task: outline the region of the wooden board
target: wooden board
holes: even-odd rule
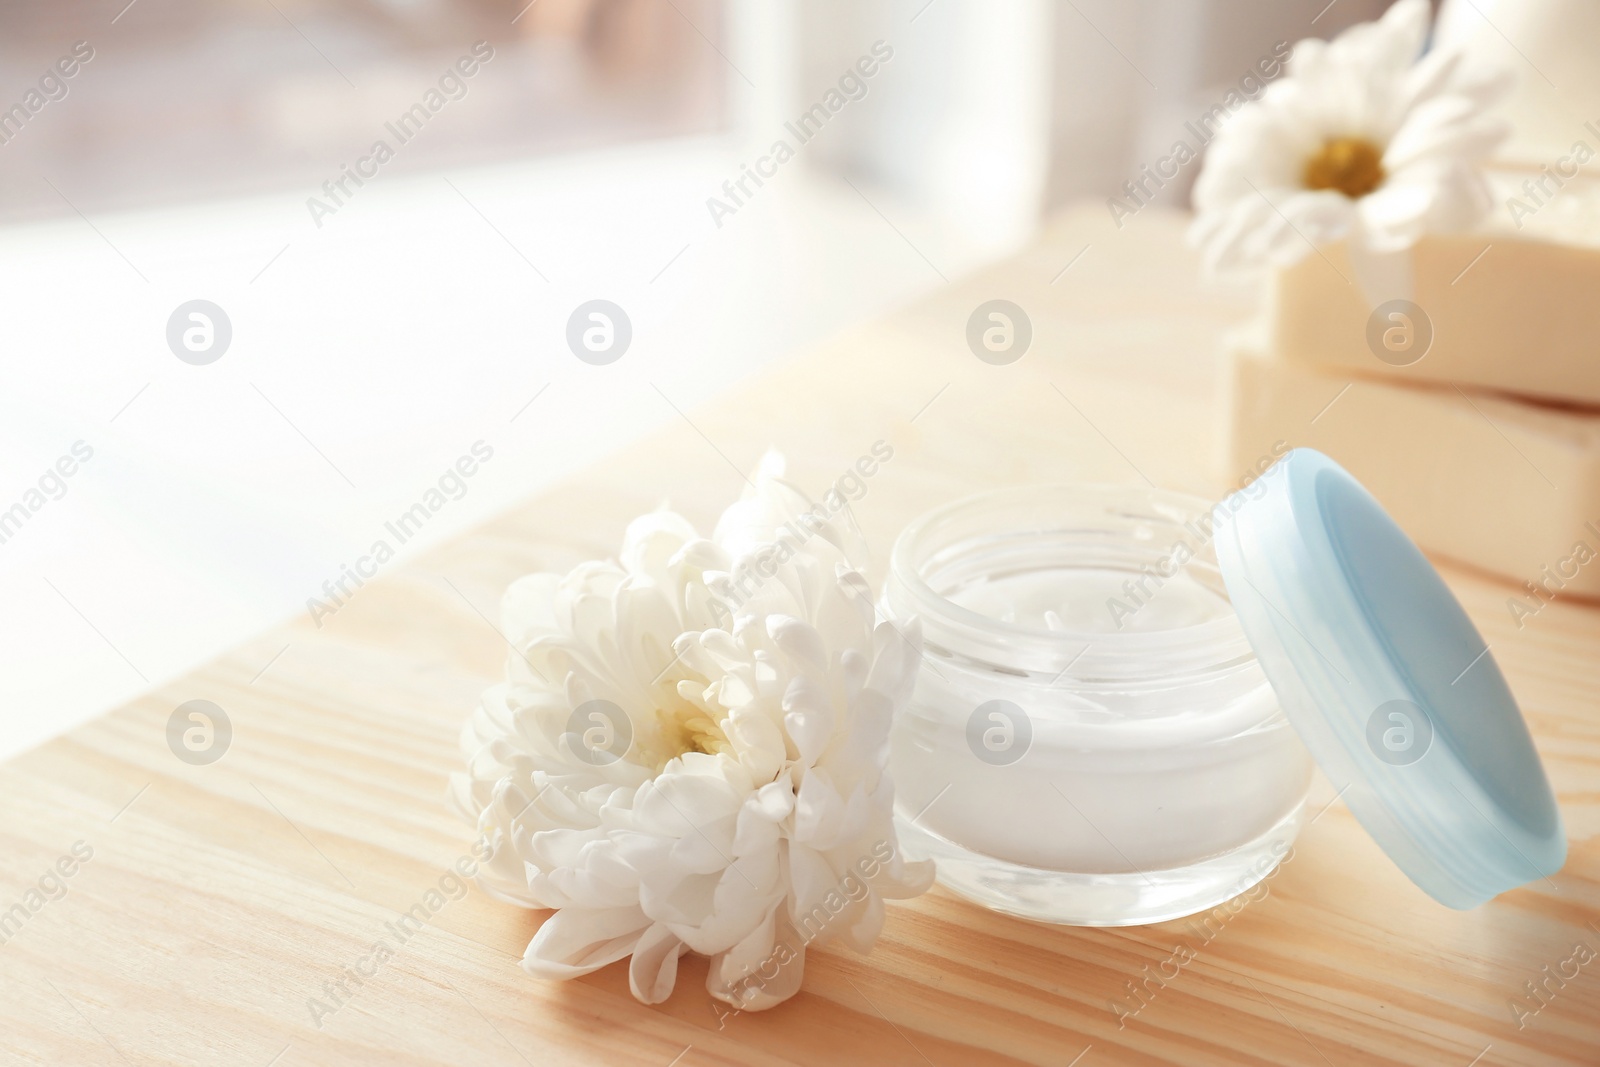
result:
[[[0,769],[0,910],[25,907],[0,949],[0,1056],[6,1063],[305,1064],[883,1064],[1488,1065],[1600,1063],[1600,962],[1571,963],[1578,943],[1600,952],[1600,611],[1557,601],[1518,630],[1503,605],[1509,589],[1477,576],[1446,572],[1510,677],[1559,794],[1573,848],[1564,872],[1465,914],[1437,906],[1402,877],[1336,801],[1305,831],[1268,890],[1202,934],[1185,921],[1121,930],[1054,928],[993,915],[942,890],[893,906],[878,950],[868,958],[832,948],[808,956],[803,992],[776,1010],[724,1019],[704,989],[704,961],[687,961],[672,999],[654,1008],[633,1002],[622,965],[564,985],[531,979],[516,964],[542,917],[471,893],[444,902],[428,925],[375,970],[363,960],[399,914],[428,897],[472,838],[442,801],[462,717],[501,671],[505,648],[494,628],[500,591],[517,575],[614,553],[626,520],[666,498],[707,529],[768,445],[787,451],[795,480],[818,495],[880,438],[895,449],[856,506],[879,560],[907,519],[957,494],[995,485],[1062,480],[1139,481],[1216,494],[1226,485],[1208,469],[1216,428],[1216,339],[1253,308],[1249,294],[1203,289],[1176,217],[1146,212],[1118,232],[1096,206],[1060,219],[1029,253],[778,368],[508,515],[370,583],[320,630],[299,618],[187,676]],[[1010,367],[980,363],[963,340],[968,315],[992,297],[1022,304],[1036,329],[1030,353]],[[192,767],[169,751],[165,728],[175,706],[198,698],[226,709],[234,738],[220,761]],[[1120,1025],[1110,1006],[1183,944],[1196,956]],[[1574,967],[1535,1015],[1523,984]],[[350,992],[339,1009],[315,1020],[310,1002],[343,977]],[[1315,806],[1334,799],[1320,781]]]

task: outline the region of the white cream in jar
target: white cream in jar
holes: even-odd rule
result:
[[[934,858],[942,884],[995,910],[1046,921],[1091,925],[1143,924],[1201,911],[1241,892],[1273,870],[1299,829],[1313,761],[1284,715],[1233,610],[1213,552],[1210,504],[1181,494],[1136,487],[1061,486],[1008,489],[959,501],[915,521],[896,542],[882,605],[889,618],[920,621],[926,651],[914,693],[896,720],[891,746],[899,829],[908,853]]]

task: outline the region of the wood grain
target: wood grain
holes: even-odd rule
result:
[[[824,344],[494,522],[371,582],[319,630],[301,618],[0,769],[0,910],[12,907],[80,840],[93,854],[0,945],[0,1055],[6,1063],[265,1064],[894,1064],[1475,1065],[1600,1063],[1600,960],[1584,967],[1518,1028],[1508,1003],[1584,944],[1600,952],[1600,611],[1559,601],[1517,630],[1503,606],[1509,589],[1479,576],[1446,571],[1512,682],[1559,794],[1572,849],[1564,872],[1467,913],[1440,908],[1404,879],[1336,801],[1304,833],[1263,897],[1218,920],[1208,941],[1185,921],[1121,930],[1054,928],[993,915],[940,889],[892,908],[879,949],[868,958],[831,948],[808,957],[803,993],[779,1009],[718,1020],[700,962],[686,961],[676,994],[660,1007],[635,1004],[620,965],[564,985],[526,977],[516,963],[542,918],[471,891],[440,911],[318,1026],[309,1007],[467,852],[471,835],[442,802],[462,717],[501,670],[505,647],[492,626],[501,590],[517,575],[615,552],[624,522],[664,498],[708,526],[768,445],[787,451],[795,480],[818,495],[880,438],[895,449],[856,506],[879,560],[907,519],[961,492],[1040,480],[1142,481],[1216,495],[1233,479],[1208,468],[1216,437],[1217,338],[1253,309],[1248,293],[1203,289],[1176,217],[1146,211],[1120,232],[1094,207],[1060,219],[1030,252],[887,319]],[[965,320],[980,301],[1000,297],[1022,304],[1034,321],[1033,349],[1011,367],[981,364],[964,345]],[[181,763],[166,746],[165,724],[177,704],[200,697],[225,708],[235,729],[230,751],[209,767]],[[1109,1005],[1183,943],[1197,956],[1120,1026]]]

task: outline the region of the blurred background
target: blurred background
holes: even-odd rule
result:
[[[402,555],[424,549],[628,443],[784,355],[1022,247],[1052,211],[1112,195],[1281,41],[1329,35],[1381,12],[1384,0],[333,0],[0,0],[0,603],[0,758],[32,746],[307,608],[458,460],[480,442],[494,454],[403,547]],[[626,358],[599,367],[574,359],[565,342],[568,315],[594,298],[620,306],[633,330]],[[227,348],[203,365],[176,358],[168,320],[194,299],[220,308]],[[1190,165],[1158,198],[1181,208],[1198,166]],[[61,457],[89,451],[70,477],[50,477]]]

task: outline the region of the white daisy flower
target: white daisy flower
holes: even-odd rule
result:
[[[777,477],[780,464],[768,458],[753,490],[727,512],[710,540],[670,511],[645,515],[629,526],[619,562],[585,563],[564,576],[532,575],[512,584],[504,599],[504,629],[515,649],[506,683],[490,688],[462,730],[467,770],[453,779],[453,798],[494,847],[479,881],[492,895],[527,908],[555,909],[526,949],[523,967],[536,976],[570,979],[631,955],[630,985],[639,1001],[659,1003],[673,990],[679,956],[690,951],[711,957],[708,990],[737,1009],[768,1008],[798,991],[807,944],[836,938],[866,952],[884,923],[883,899],[915,896],[930,885],[933,865],[902,860],[892,821],[892,784],[885,769],[890,715],[909,692],[918,656],[916,636],[877,624],[843,500],[814,505]]]
[[[1421,235],[1469,228],[1493,206],[1490,192],[1477,167],[1507,135],[1506,125],[1485,112],[1510,86],[1505,72],[1470,66],[1458,50],[1434,50],[1419,59],[1429,31],[1428,0],[1399,0],[1379,21],[1354,26],[1330,42],[1306,39],[1295,46],[1285,75],[1223,126],[1210,146],[1193,194],[1196,217],[1190,238],[1202,248],[1205,267],[1213,273],[1239,273],[1290,265],[1320,246],[1347,240],[1354,255],[1394,253],[1413,246]]]

